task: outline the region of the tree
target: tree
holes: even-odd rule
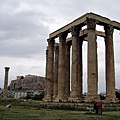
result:
[[[44,97],[44,92],[40,93],[39,95],[35,95],[33,98],[33,100],[42,100]]]
[[[117,99],[118,98],[120,101],[120,91],[118,89],[115,93]]]
[[[105,100],[106,96],[105,97],[105,93],[100,93],[100,100]]]

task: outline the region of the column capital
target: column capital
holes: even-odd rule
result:
[[[59,40],[59,42],[65,41],[68,34],[69,33],[64,32],[60,32],[62,33],[58,34]]]
[[[48,45],[51,46],[49,45],[54,45],[55,41],[54,39],[50,38],[51,39],[47,39]]]
[[[78,26],[72,26],[70,29],[70,31],[72,35],[72,36],[76,36],[79,35],[79,32],[81,28]]]
[[[87,29],[95,29],[96,27],[96,25],[97,21],[95,19],[89,18],[87,16],[86,21],[87,25]]]
[[[4,67],[5,71],[9,71],[10,67]]]
[[[108,35],[113,35],[114,29],[112,25],[108,24],[104,26],[105,34]]]

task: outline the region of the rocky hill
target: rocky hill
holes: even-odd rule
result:
[[[17,79],[16,80],[12,80],[9,86],[9,89],[12,90],[44,90],[45,86],[45,78],[43,77],[32,75],[26,75],[25,77],[23,76],[17,76]]]

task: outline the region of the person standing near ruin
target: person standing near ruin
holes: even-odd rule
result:
[[[94,111],[97,115],[98,113],[98,106],[96,101],[94,104],[94,108],[93,106],[94,110]]]
[[[102,100],[99,104],[98,102],[98,114],[102,114]]]

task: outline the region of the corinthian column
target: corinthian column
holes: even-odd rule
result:
[[[47,90],[47,70],[48,58],[48,48],[47,46],[46,55],[46,68],[45,81],[45,95],[43,99],[45,101],[46,100]]]
[[[48,56],[47,60],[46,63],[47,61],[46,68],[47,66],[46,71],[46,87],[45,85],[46,89],[45,87],[46,91],[45,94],[46,92],[46,94],[44,98],[44,101],[52,101],[53,91],[53,77],[54,73],[53,75],[54,61],[54,39],[48,39],[48,54],[47,52]]]
[[[82,71],[83,71],[82,68],[82,47],[83,39],[80,39],[78,42],[78,91],[81,101],[82,99],[82,81],[83,83],[82,74],[83,76]]]
[[[75,101],[79,100],[78,84],[78,46],[79,34],[80,28],[78,26],[74,26],[71,28],[72,40],[72,66],[71,81],[71,92],[69,100],[71,101]]]
[[[66,98],[70,97],[70,52],[71,42],[67,42],[66,47]]]
[[[97,62],[98,64],[97,59],[97,45],[96,38],[97,38],[95,30],[96,26],[96,20],[95,20],[91,18],[87,18],[87,20],[85,21],[87,21],[88,37],[89,41],[88,39],[88,93],[86,98],[85,101],[94,101],[98,99],[98,66]]]
[[[59,45],[60,44],[56,43],[55,48],[55,56],[54,69],[54,87],[53,94],[53,98],[54,100],[57,96],[58,92],[58,67],[59,53]]]
[[[65,91],[66,77],[66,67],[65,66],[66,62],[65,64],[66,52],[66,41],[67,33],[62,33],[58,35],[59,37],[59,58],[58,73],[58,94],[55,100],[55,102],[63,101],[66,100],[65,95]]]
[[[103,28],[105,28],[105,33],[106,37],[105,38],[105,45],[106,55],[105,53],[106,57],[106,101],[113,102],[115,102],[115,97],[116,99],[115,94],[115,76],[114,61],[114,56],[113,41],[113,26],[109,25],[107,25]]]
[[[10,68],[9,67],[5,67],[5,74],[4,83],[4,87],[3,98],[6,99],[7,99],[7,95],[8,83],[8,73]]]

